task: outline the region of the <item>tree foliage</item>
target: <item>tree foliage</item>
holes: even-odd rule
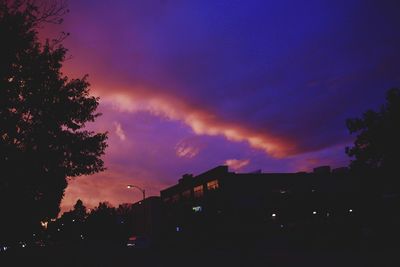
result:
[[[400,158],[398,154],[400,150],[400,89],[392,89],[387,92],[386,103],[377,111],[369,110],[365,112],[361,118],[348,119],[346,123],[351,134],[357,134],[353,147],[347,147],[346,152],[349,156],[355,158],[351,163],[351,168],[356,171],[366,174],[379,172],[382,176],[389,177],[394,177],[399,174],[399,170]]]
[[[132,219],[134,216],[132,208],[132,204],[121,204],[117,209],[106,202],[101,202],[88,213],[86,208],[81,200],[78,200],[72,210],[66,212],[58,219],[50,222],[47,229],[44,234],[45,238],[52,242],[59,243],[81,243],[104,242],[125,245],[125,243],[131,235],[135,226]]]
[[[104,170],[104,165],[101,158],[106,147],[106,133],[96,133],[85,129],[86,124],[95,120],[100,114],[96,112],[99,99],[90,95],[87,75],[79,79],[70,79],[63,74],[61,70],[68,50],[61,45],[63,37],[41,43],[38,37],[38,29],[45,23],[61,23],[61,16],[67,11],[63,3],[53,2],[39,6],[33,1],[10,1],[0,0],[0,38],[1,42],[0,57],[0,168],[2,172],[0,179],[0,205],[2,212],[18,221],[26,223],[36,223],[56,216],[59,211],[59,205],[67,185],[67,178],[91,174]]]

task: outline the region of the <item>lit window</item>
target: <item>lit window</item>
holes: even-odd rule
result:
[[[219,188],[219,185],[218,180],[214,180],[212,181],[211,181],[207,183],[207,189],[210,190],[215,190]]]
[[[191,196],[191,190],[186,190],[182,192],[182,197],[186,199],[189,199]]]
[[[199,198],[197,197],[202,197],[204,192],[203,191],[203,185],[198,186],[194,187],[194,197]]]

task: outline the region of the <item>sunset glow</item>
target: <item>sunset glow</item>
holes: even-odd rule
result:
[[[99,110],[103,115],[86,127],[98,131],[108,131],[109,137],[105,158],[106,171],[92,176],[70,179],[61,208],[67,211],[80,197],[90,208],[105,200],[114,204],[139,201],[141,193],[125,189],[125,184],[136,184],[145,189],[148,196],[158,195],[160,190],[173,184],[185,173],[198,173],[218,165],[227,164],[232,171],[243,172],[261,169],[266,172],[284,172],[307,171],[319,165],[345,166],[349,162],[343,148],[353,142],[345,127],[345,119],[358,115],[368,108],[378,106],[386,89],[400,85],[400,60],[398,50],[400,39],[397,35],[399,19],[389,3],[376,4],[376,8],[368,9],[358,2],[344,3],[312,1],[307,3],[293,3],[256,1],[245,5],[232,1],[213,2],[173,1],[129,1],[119,2],[70,0],[69,5],[70,12],[62,25],[51,25],[41,30],[41,36],[51,38],[61,31],[69,32],[70,36],[63,42],[71,57],[66,61],[63,70],[68,77],[80,77],[88,73],[93,95],[101,97]]]

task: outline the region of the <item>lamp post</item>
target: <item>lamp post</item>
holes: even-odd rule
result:
[[[126,185],[127,189],[135,188],[139,190],[140,191],[141,191],[143,199],[142,198],[143,212],[143,231],[145,235],[146,231],[146,218],[145,201],[145,190],[137,186],[133,185]]]
[[[143,196],[143,202],[145,199],[145,190],[137,186],[133,185],[127,185],[127,187],[128,189],[135,188],[141,191]]]

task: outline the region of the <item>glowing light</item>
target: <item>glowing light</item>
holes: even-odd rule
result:
[[[195,212],[201,212],[202,211],[202,207],[200,206],[196,206],[191,208],[193,209],[192,210]]]
[[[316,215],[318,213],[315,211],[313,211],[313,215]]]
[[[352,213],[354,211],[351,209],[349,209],[349,213]]]
[[[274,212],[271,216],[274,218],[277,216]]]

